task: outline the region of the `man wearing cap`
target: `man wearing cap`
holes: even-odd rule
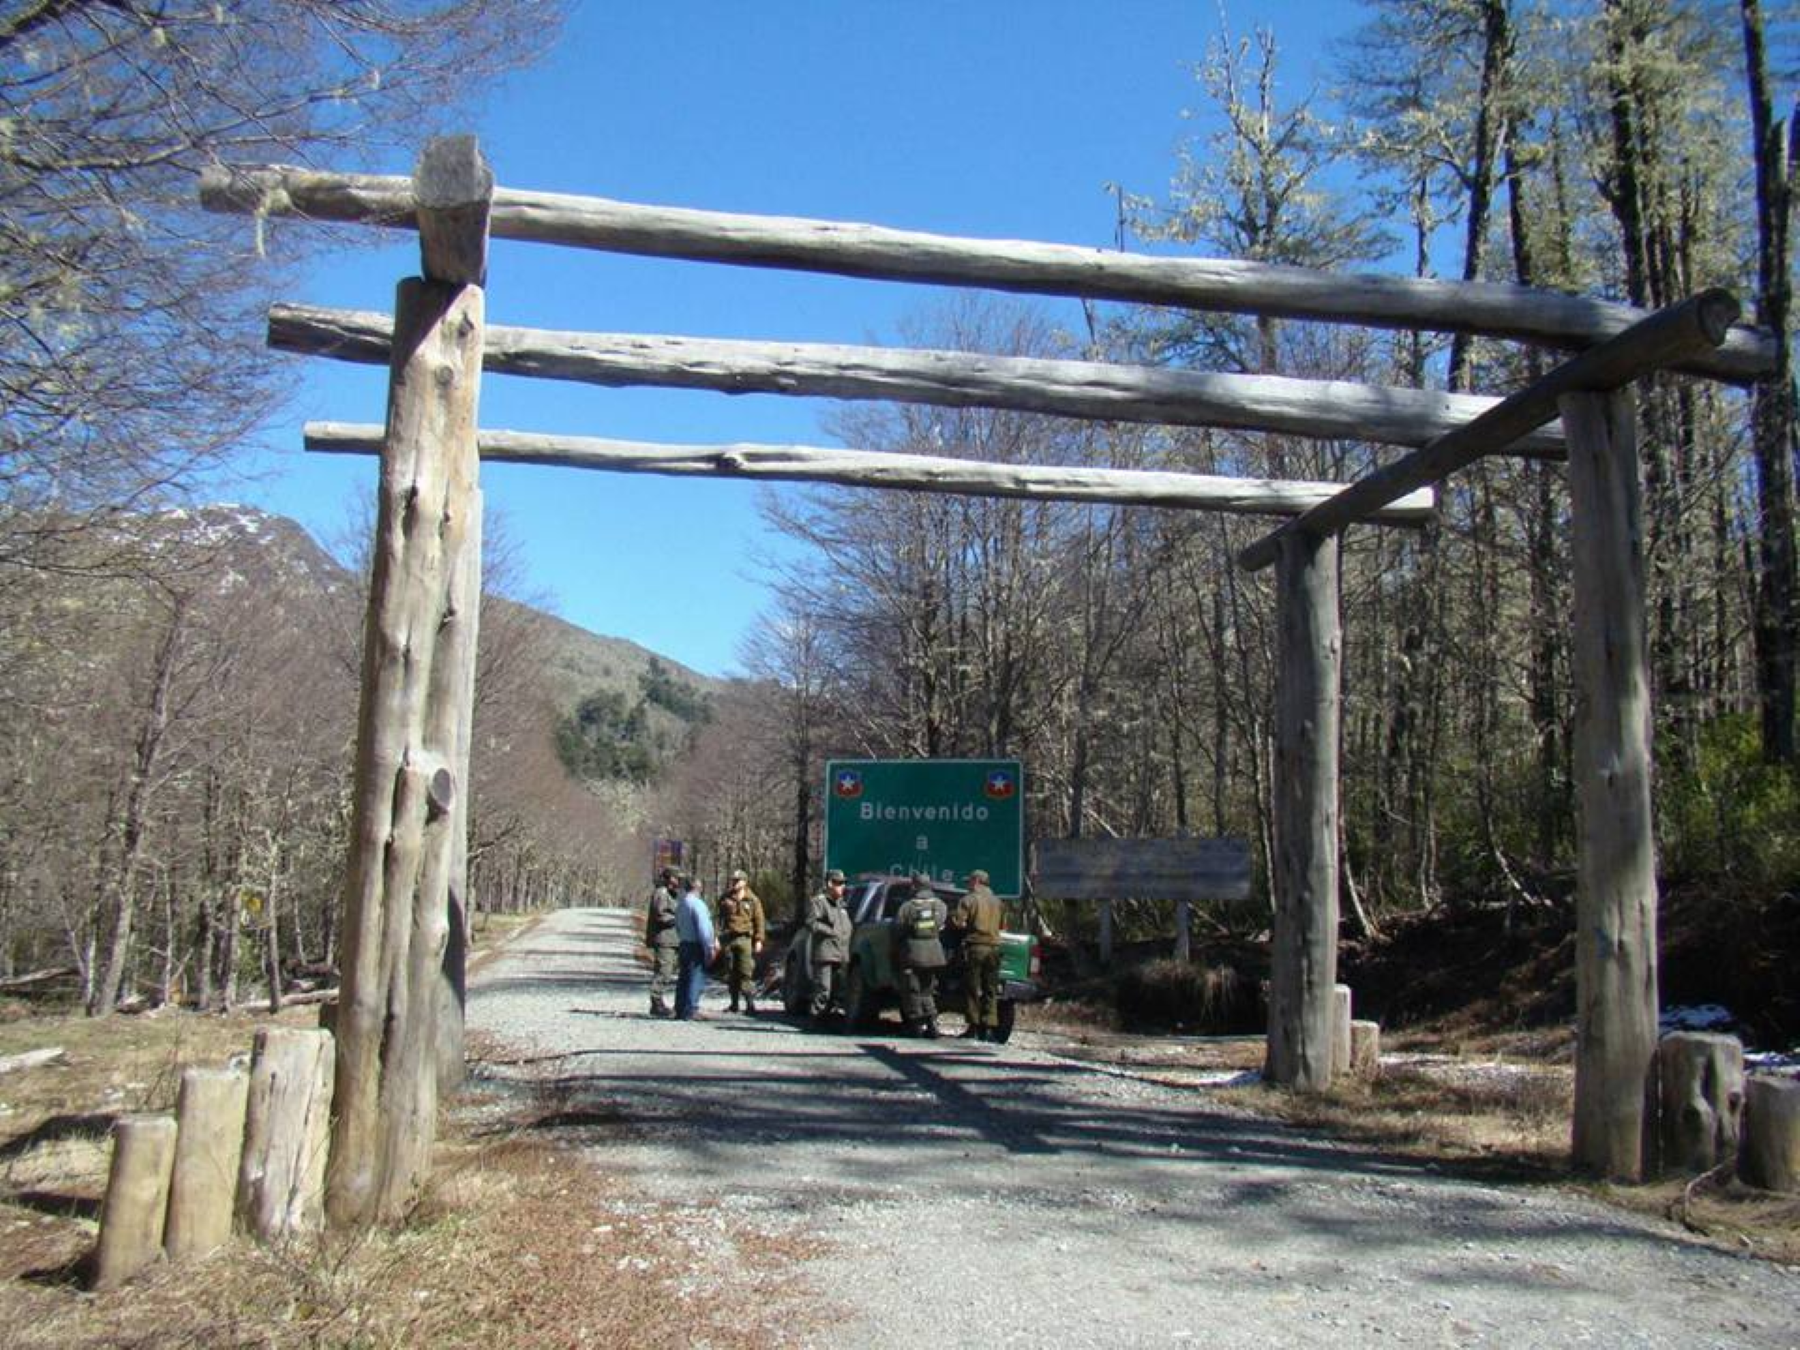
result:
[[[842,1006],[845,970],[852,932],[852,921],[844,903],[845,875],[841,870],[831,869],[826,873],[824,890],[809,899],[805,924],[811,937],[810,958],[811,995],[810,1012],[815,1019],[822,1019]]]
[[[925,876],[914,876],[912,893],[896,913],[894,925],[894,960],[899,987],[902,1016],[909,1033],[936,1039],[939,1035],[935,997],[937,977],[946,962],[940,939],[948,912]]]
[[[977,869],[968,874],[969,889],[960,902],[951,923],[963,932],[966,992],[966,1028],[962,1035],[982,1040],[994,1039],[998,1036],[1000,984],[1000,935],[1005,919],[1004,905],[988,887],[989,878],[985,870]]]
[[[748,884],[748,874],[736,869],[718,906],[718,920],[726,955],[726,975],[730,996],[729,1011],[739,1011],[741,999],[744,1013],[755,1014],[754,991],[755,959],[763,950],[765,935],[765,918],[762,903]]]
[[[676,987],[679,964],[679,936],[676,926],[676,873],[669,867],[659,872],[658,883],[646,908],[643,942],[650,954],[652,965],[649,1012],[652,1017],[665,1018],[673,1015],[668,999]]]

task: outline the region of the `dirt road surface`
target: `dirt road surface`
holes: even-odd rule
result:
[[[549,1080],[598,1165],[630,1179],[647,1206],[668,1207],[668,1248],[644,1254],[644,1268],[678,1273],[679,1297],[738,1300],[757,1327],[752,1343],[829,1347],[1446,1347],[1800,1347],[1800,1273],[1713,1249],[1559,1189],[1472,1182],[1358,1147],[1314,1139],[1210,1104],[1206,1094],[1093,1071],[1038,1047],[902,1039],[896,1022],[877,1035],[822,1036],[776,1010],[753,1019],[724,1012],[722,990],[710,987],[701,1022],[651,1021],[633,914],[589,909],[553,913],[477,975],[470,994],[469,1026],[503,1048],[477,1069],[477,1081]],[[766,1247],[799,1279],[760,1281],[757,1251]]]

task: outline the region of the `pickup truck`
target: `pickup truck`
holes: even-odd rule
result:
[[[892,963],[892,920],[912,891],[912,882],[905,877],[869,876],[859,878],[846,890],[845,901],[854,923],[845,992],[846,1023],[853,1031],[873,1028],[885,1006],[898,1006],[898,986]],[[1039,998],[1039,955],[1036,939],[1027,934],[1001,933],[1001,994],[997,1040],[1005,1042],[1013,1030],[1017,1005]],[[788,1013],[806,1012],[811,998],[810,936],[803,930],[797,933],[785,959],[782,978],[783,1003]],[[937,1001],[941,1009],[960,1012],[964,1004],[963,965],[959,958],[961,931],[950,927],[942,937],[949,963],[939,977]],[[934,883],[934,890],[953,915],[964,891],[944,883]]]

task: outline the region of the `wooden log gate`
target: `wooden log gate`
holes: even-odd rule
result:
[[[1343,274],[1236,261],[1158,258],[1031,242],[963,239],[850,224],[651,207],[583,197],[498,189],[471,136],[428,143],[411,178],[319,173],[285,166],[215,167],[202,180],[201,201],[212,209],[418,230],[423,278],[401,282],[394,317],[278,304],[271,312],[271,346],[391,368],[386,427],[308,424],[309,449],[382,455],[380,508],[365,640],[352,845],[344,898],[346,944],[327,1208],[340,1224],[397,1218],[414,1200],[431,1146],[439,1084],[459,1075],[469,732],[480,554],[479,457],[663,474],[766,478],[1038,499],[1122,503],[1286,516],[1288,522],[1239,556],[1247,570],[1276,564],[1279,617],[1274,955],[1267,1074],[1277,1084],[1320,1090],[1331,1082],[1337,932],[1339,680],[1338,535],[1353,522],[1416,524],[1433,510],[1432,483],[1486,455],[1568,456],[1573,514],[1579,840],[1578,1040],[1573,1150],[1578,1167],[1629,1179],[1643,1172],[1657,1016],[1650,734],[1633,381],[1660,368],[1743,384],[1773,369],[1773,339],[1736,321],[1736,300],[1715,290],[1658,312],[1509,285]],[[1580,353],[1507,399],[1352,384],[942,352],[485,327],[483,290],[489,236],[648,256],[1524,340]],[[1086,467],[1047,468],[800,446],[662,445],[476,430],[481,370],[619,386],[646,385],[1022,410],[1085,419],[1236,428],[1401,445],[1413,452],[1351,485],[1262,481]]]

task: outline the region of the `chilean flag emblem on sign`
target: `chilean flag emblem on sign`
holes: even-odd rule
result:
[[[842,799],[854,799],[861,796],[863,789],[862,775],[854,770],[845,769],[838,772],[834,785],[835,794]]]
[[[1014,795],[1016,787],[1013,775],[1009,772],[1002,770],[995,770],[987,776],[984,786],[985,796],[995,800],[1006,800]]]

